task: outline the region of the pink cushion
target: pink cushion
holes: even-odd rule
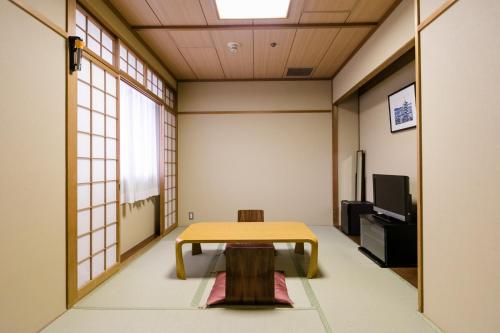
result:
[[[207,301],[208,306],[219,304],[223,304],[225,301],[225,292],[226,276],[226,272],[219,272],[216,277],[215,282]],[[293,303],[288,294],[285,279],[285,274],[282,272],[274,272],[275,294],[275,303],[280,304],[292,305]]]

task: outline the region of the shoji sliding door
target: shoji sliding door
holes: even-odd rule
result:
[[[77,187],[76,248],[76,270],[73,281],[69,281],[70,288],[76,288],[76,298],[80,298],[106,277],[106,273],[116,268],[119,257],[119,178],[118,133],[119,129],[117,96],[118,88],[118,80],[117,75],[89,58],[82,58],[82,70],[78,72],[77,95]]]
[[[177,132],[176,115],[167,108],[165,108],[164,112],[164,177],[164,232],[169,230],[177,225],[177,163],[176,159],[177,147]]]

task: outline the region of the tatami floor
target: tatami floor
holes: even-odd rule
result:
[[[415,288],[389,269],[381,269],[357,251],[357,245],[333,227],[311,227],[319,239],[319,277],[311,280],[304,278],[303,272],[308,263],[307,256],[294,255],[292,244],[277,244],[276,270],[285,270],[290,297],[295,303],[293,308],[254,307],[206,308],[205,303],[214,279],[214,272],[224,269],[224,257],[222,253],[223,244],[202,244],[204,254],[191,257],[189,245],[184,250],[187,280],[178,280],[175,275],[174,241],[183,228],[178,228],[139,256],[128,263],[115,275],[45,329],[44,333],[111,332],[268,332],[272,333],[283,332],[366,332],[375,333],[436,332],[416,310],[417,302],[417,292]]]

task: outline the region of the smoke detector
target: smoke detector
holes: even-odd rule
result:
[[[230,53],[235,54],[237,53],[239,48],[241,45],[240,43],[236,42],[229,42],[227,45],[228,49]]]

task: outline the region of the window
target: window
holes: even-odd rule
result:
[[[76,11],[76,35],[82,38],[86,44],[86,47],[96,55],[110,64],[113,64],[114,42],[113,38],[90,17],[82,10],[78,9]]]
[[[117,146],[117,112],[116,108],[117,78],[96,64],[83,57],[82,62],[82,69],[78,74],[77,99],[77,284],[79,289],[117,263],[117,222],[118,204],[117,191],[118,187],[117,170],[118,165]]]
[[[152,92],[161,99],[163,100],[163,88],[164,84],[162,80],[158,78],[158,76],[153,72],[149,69],[147,71],[147,89],[151,91]]]
[[[175,107],[175,94],[173,90],[167,87],[166,86],[165,93],[165,101],[166,105],[172,109],[176,108]]]
[[[142,61],[138,59],[136,55],[126,48],[124,45],[120,44],[120,62],[119,66],[121,71],[127,74],[132,78],[137,81],[142,85],[144,85],[144,65]]]
[[[132,203],[137,201],[146,199],[152,196],[159,195],[159,114],[160,106],[140,92],[122,81],[120,84],[120,147],[121,195],[122,203]]]
[[[164,133],[165,137],[164,139],[165,145],[165,167],[165,228],[170,227],[176,223],[176,213],[177,207],[176,202],[176,188],[177,190],[176,181],[176,116],[165,109]]]

